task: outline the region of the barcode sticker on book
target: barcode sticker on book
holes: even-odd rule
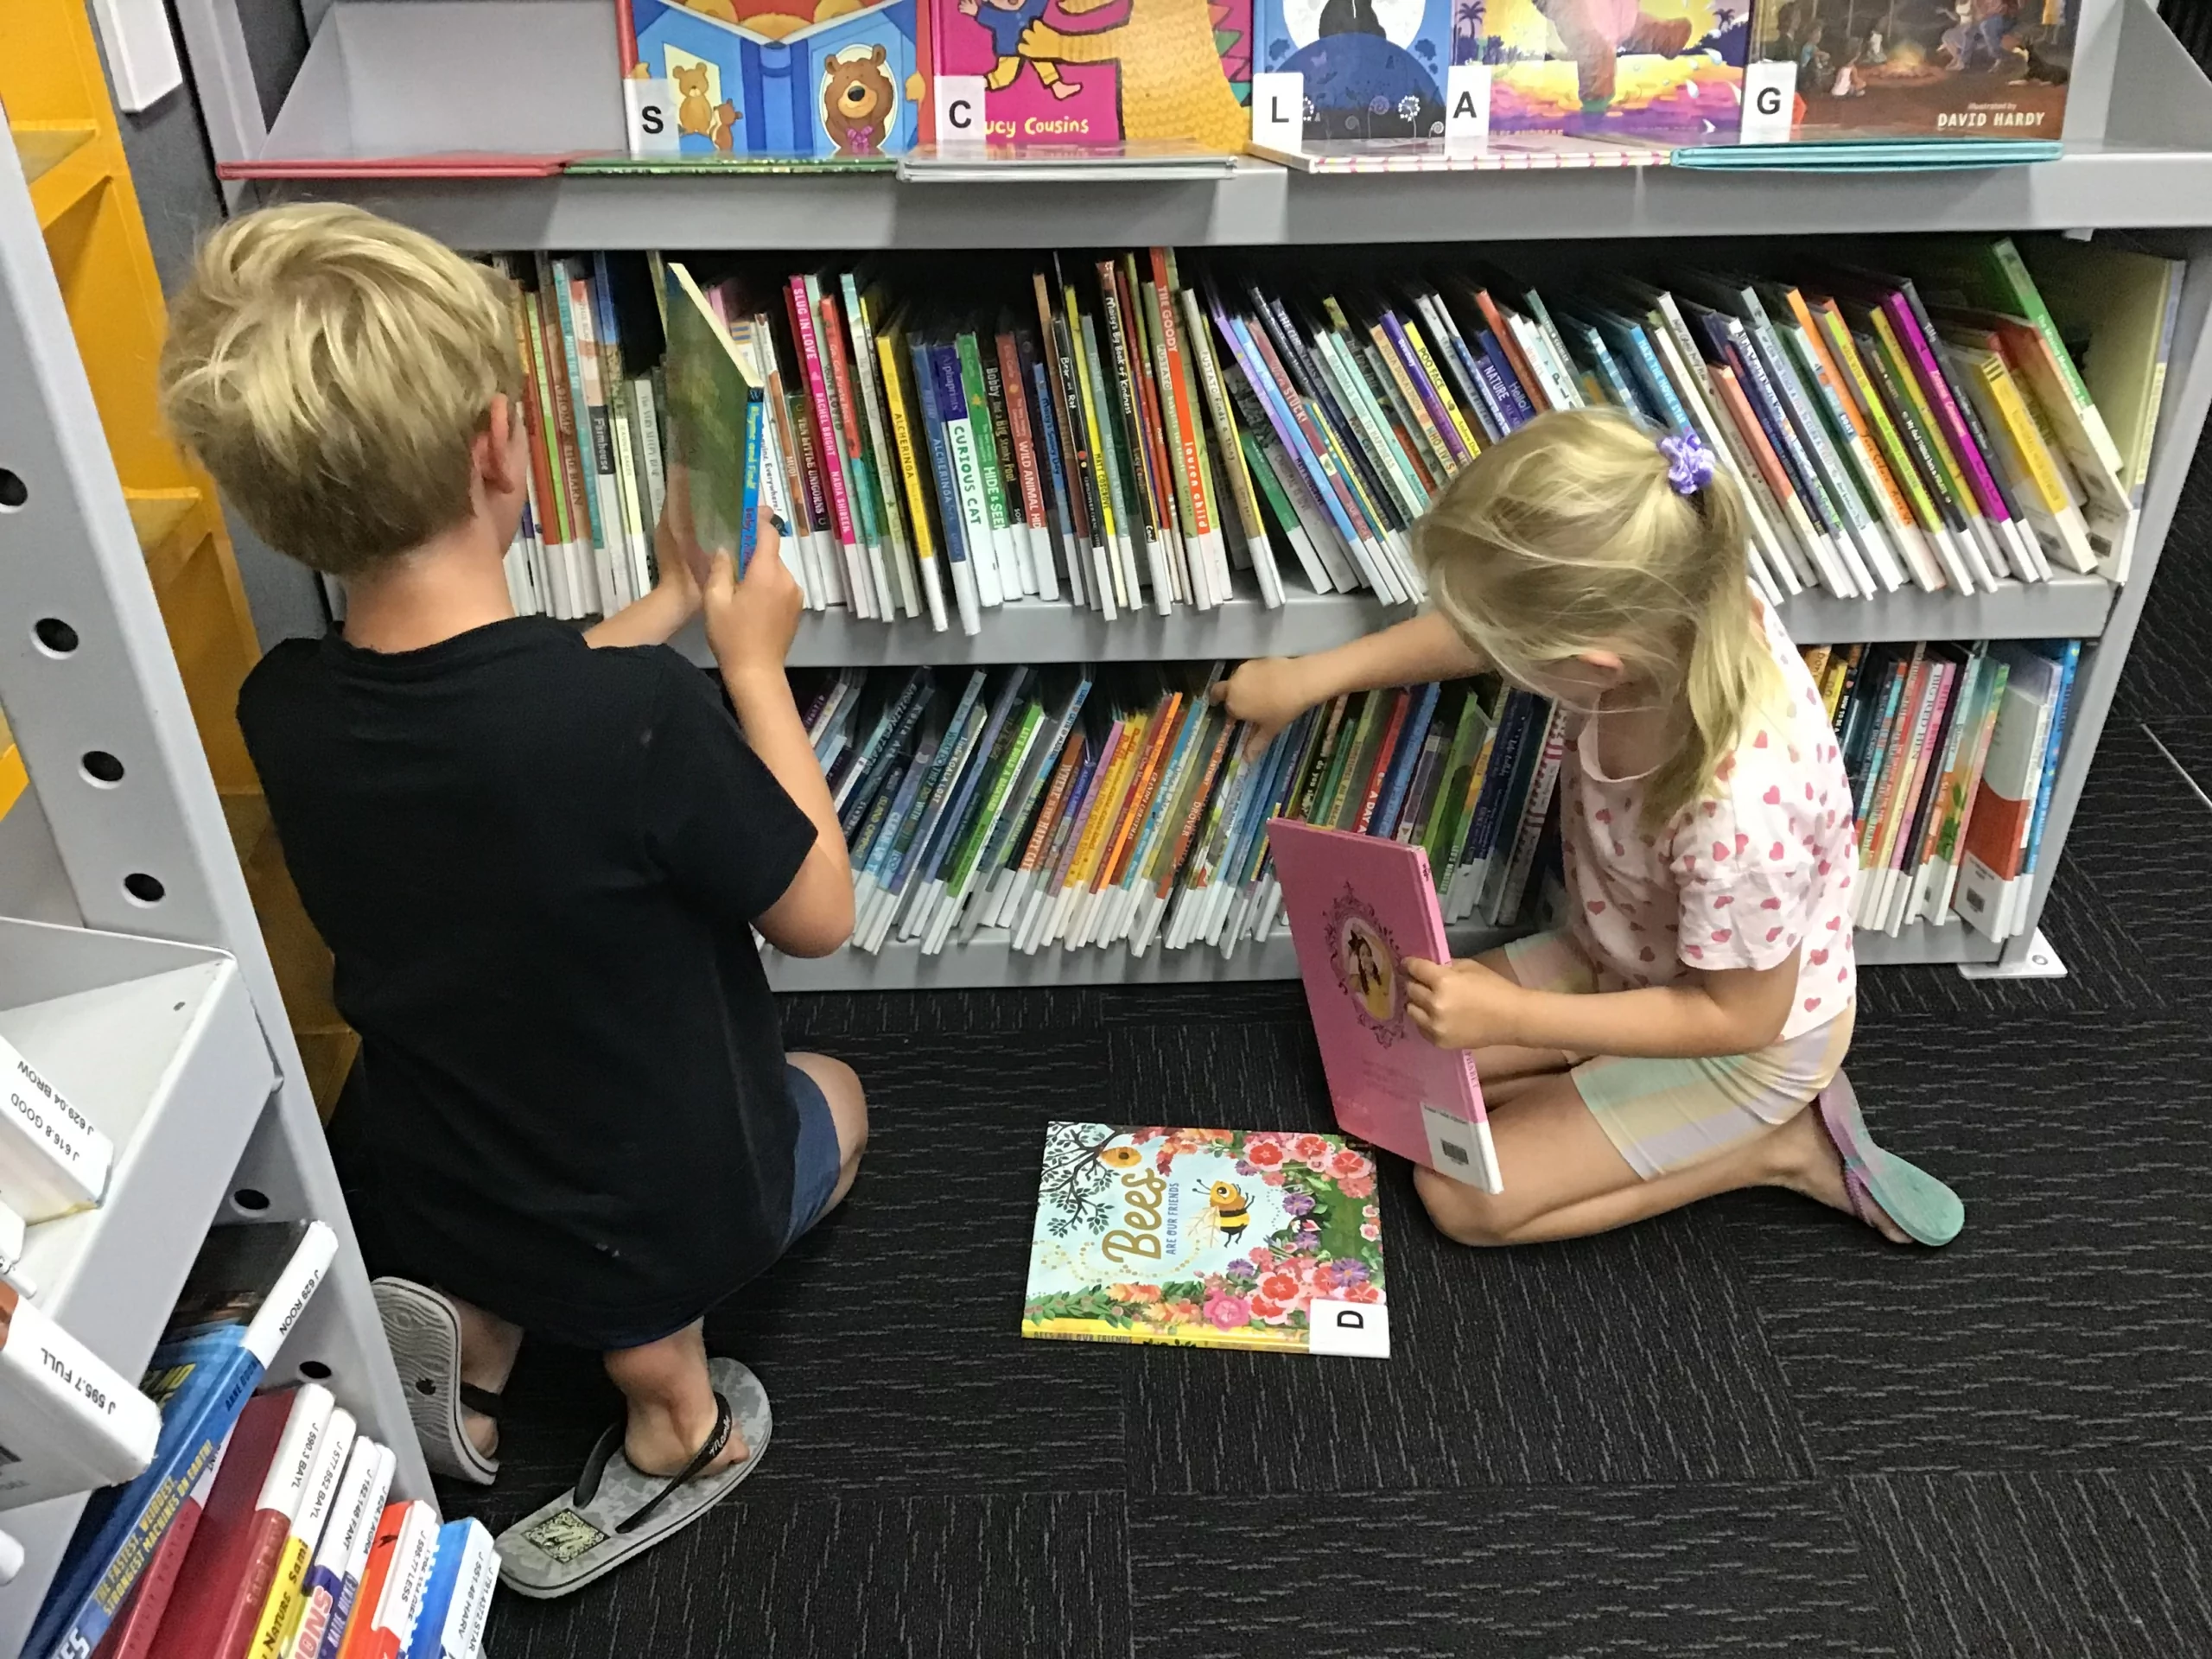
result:
[[[1429,1166],[1440,1173],[1493,1193],[1503,1190],[1485,1125],[1456,1116],[1432,1105],[1423,1105],[1422,1120],[1427,1140]]]

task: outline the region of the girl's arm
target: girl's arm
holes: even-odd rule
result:
[[[1672,984],[1613,993],[1576,995],[1527,989],[1477,961],[1459,960],[1440,964],[1409,959],[1408,1005],[1418,1030],[1438,1047],[1465,1048],[1502,1044],[1566,1051],[1570,1053],[1656,1058],[1708,1058],[1747,1052],[1776,1042],[1787,1020],[1797,982],[1799,952],[1767,969],[1694,971]]]
[[[1482,671],[1488,663],[1462,640],[1442,614],[1429,612],[1339,646],[1300,657],[1251,659],[1211,690],[1215,700],[1224,703],[1233,718],[1251,723],[1255,745],[1262,744],[1308,709],[1351,692],[1463,677]]]

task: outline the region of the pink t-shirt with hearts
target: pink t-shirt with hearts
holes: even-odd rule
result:
[[[1608,779],[1600,767],[1594,719],[1573,735],[1560,769],[1564,867],[1574,938],[1599,969],[1603,989],[1667,984],[1688,969],[1768,969],[1802,946],[1796,993],[1783,1038],[1796,1037],[1835,1018],[1856,995],[1850,890],[1857,871],[1850,791],[1831,726],[1812,676],[1769,607],[1755,600],[1766,642],[1786,688],[1780,705],[1751,715],[1735,750],[1720,762],[1713,789],[1654,836],[1640,823],[1644,779]]]

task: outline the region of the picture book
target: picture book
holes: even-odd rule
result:
[[[1021,1334],[1031,1337],[1389,1357],[1381,1221],[1373,1160],[1364,1148],[1340,1135],[1297,1131],[1244,1131],[1055,1122],[1048,1124]]]
[[[1503,1190],[1471,1055],[1464,1050],[1439,1050],[1414,1029],[1407,1006],[1407,958],[1448,963],[1452,956],[1427,855],[1421,847],[1275,818],[1268,826],[1268,839],[1338,1121],[1349,1131],[1426,1166],[1494,1192]]]
[[[1254,0],[1255,68],[1262,72],[1300,74],[1303,79],[1305,136],[1316,142],[1438,139],[1444,132],[1447,70],[1452,59],[1453,17],[1451,0]]]
[[[673,452],[668,471],[670,500],[676,517],[685,519],[699,556],[709,559],[715,551],[729,551],[742,575],[756,542],[763,412],[762,391],[741,361],[727,329],[721,326],[683,265],[672,264],[668,268],[666,379]],[[694,572],[703,582],[704,569]]]
[[[1756,0],[1751,56],[1758,62],[1787,65],[1794,83],[1793,139],[1946,138],[2061,139],[2079,7],[2056,0]]]
[[[617,0],[632,157],[712,160],[718,157],[869,158],[904,151],[917,139],[923,88],[916,0],[882,0],[857,7],[847,0]]]
[[[1250,130],[1247,111],[1254,5],[1268,0],[921,0],[928,10],[936,137],[994,144],[1109,147],[1125,143],[1171,143],[1230,154],[1241,151]],[[958,86],[982,86],[981,129],[960,101],[973,95]]]
[[[1688,145],[1733,139],[1741,119],[1742,84],[1751,28],[1751,0],[1456,0],[1452,29],[1454,61],[1491,65],[1491,129],[1497,133],[1542,130],[1621,138],[1656,138]]]

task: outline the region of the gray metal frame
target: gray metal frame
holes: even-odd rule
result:
[[[304,195],[350,200],[467,248],[707,246],[738,249],[1045,248],[1116,242],[1253,246],[1789,236],[1908,231],[2167,230],[2191,260],[2132,582],[2122,590],[2078,580],[1971,598],[1905,593],[1866,604],[1807,595],[1788,609],[1796,635],[1828,641],[2075,636],[2097,641],[2085,655],[2031,912],[2039,918],[2212,395],[2212,243],[2197,232],[2212,220],[2212,88],[2145,0],[2084,0],[2062,160],[2032,167],[1929,174],[1729,176],[1674,168],[1450,175],[1308,176],[1247,159],[1227,177],[1192,182],[900,184],[887,175],[770,178],[574,175],[505,181],[359,178],[257,183],[245,193],[260,200]],[[176,0],[197,82],[218,89],[207,124],[219,162],[374,156],[404,151],[619,152],[622,134],[607,0],[312,0],[315,39],[275,122],[263,124],[233,0]],[[807,618],[793,660],[813,664],[1230,656],[1313,648],[1358,632],[1385,613],[1363,597],[1305,597],[1273,613],[1243,601],[1217,613],[1101,622],[1065,605],[1006,607],[975,640],[831,615]],[[786,988],[1029,982],[1028,961],[988,950],[909,964],[893,953],[775,965]],[[1861,938],[1867,961],[1995,961],[1999,950],[1958,925]],[[1098,952],[1062,961],[1058,977],[1086,981],[1151,971]],[[2032,926],[2001,953],[2017,962],[2031,946]]]
[[[0,695],[83,927],[213,948],[234,958],[279,1080],[265,1103],[213,1098],[186,1103],[184,1109],[207,1114],[210,1135],[243,1111],[258,1117],[231,1182],[226,1219],[319,1217],[339,1234],[339,1259],[270,1372],[295,1378],[304,1362],[327,1368],[334,1387],[368,1431],[396,1450],[400,1493],[427,1497],[430,1490],[320,1123],[74,339],[12,144],[0,143],[0,463],[27,486],[23,505],[0,512]],[[143,1194],[120,1194],[109,1228],[143,1226],[149,1249],[158,1231]],[[104,785],[85,770],[80,758],[97,750],[122,761],[120,781]],[[37,632],[50,619],[74,632],[75,648],[58,652]],[[43,1585],[17,1583],[6,1593],[36,1598]],[[144,1332],[141,1364],[159,1332],[158,1323]],[[237,1200],[246,1191],[266,1195],[265,1207]]]

